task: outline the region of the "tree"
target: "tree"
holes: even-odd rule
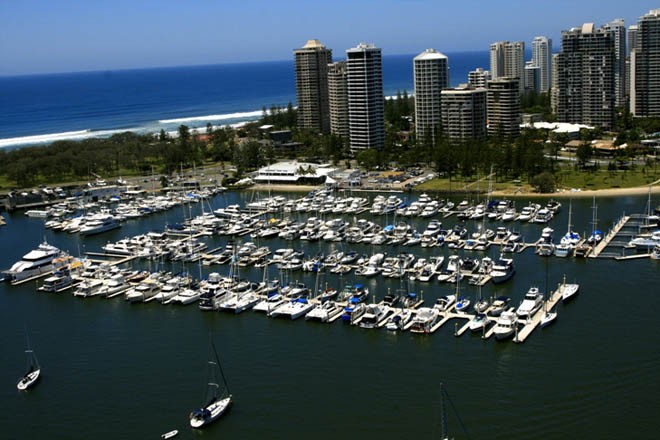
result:
[[[363,150],[358,153],[356,157],[358,163],[364,167],[368,171],[374,169],[378,164],[378,154],[376,150],[371,148],[369,149]]]
[[[539,174],[535,176],[531,179],[531,183],[537,192],[544,193],[554,193],[556,190],[556,181],[555,176],[551,173],[546,171]]]
[[[587,161],[591,159],[593,155],[593,149],[590,143],[584,142],[576,149],[576,155],[578,162],[581,167],[584,167]]]

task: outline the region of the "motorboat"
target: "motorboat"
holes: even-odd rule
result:
[[[470,331],[474,332],[483,330],[489,322],[486,313],[477,313],[469,322],[469,327]]]
[[[543,296],[537,287],[530,287],[519,307],[518,307],[516,311],[516,315],[521,318],[528,318],[535,314],[543,305]]]
[[[513,336],[516,330],[518,321],[516,314],[512,308],[502,312],[496,322],[493,332],[497,340],[504,340],[509,338]]]
[[[341,316],[342,321],[347,322],[351,324],[356,323],[358,319],[362,317],[366,311],[366,305],[362,303],[348,303],[350,304],[343,308],[343,312]]]
[[[305,320],[320,321],[318,322],[327,323],[332,322],[340,316],[343,312],[343,308],[334,301],[324,301],[321,305],[316,307],[310,311],[305,315]]]
[[[441,312],[449,311],[456,301],[456,296],[452,294],[443,296],[437,298],[433,308]]]
[[[656,245],[660,245],[660,230],[656,230],[650,235],[640,235],[634,238],[629,242],[628,246],[634,246],[638,250],[648,251],[655,248]]]
[[[492,316],[499,317],[506,308],[510,301],[510,297],[504,296],[499,296],[494,300],[490,309],[488,313]]]
[[[490,273],[493,283],[497,284],[502,283],[510,279],[515,273],[515,269],[514,260],[512,259],[501,257],[493,263],[491,272]]]
[[[59,269],[54,272],[51,276],[45,279],[43,284],[38,289],[39,291],[48,292],[60,292],[71,287],[72,287],[74,280],[69,270],[65,269]]]
[[[405,329],[412,321],[416,313],[409,309],[401,309],[389,318],[385,328],[389,331],[400,331]]]
[[[287,299],[280,294],[280,293],[276,291],[269,294],[266,299],[262,300],[253,307],[253,311],[259,312],[263,312],[269,315],[271,311],[275,310],[280,306],[287,302]]]
[[[441,317],[438,310],[434,308],[424,307],[418,309],[416,314],[412,321],[412,324],[409,330],[413,333],[430,334],[435,330],[435,326],[439,323]]]
[[[122,227],[118,219],[111,215],[104,215],[95,217],[85,222],[85,224],[81,227],[79,231],[80,235],[87,236],[99,234],[108,231]]]
[[[132,289],[128,290],[125,294],[125,300],[133,303],[140,302],[144,302],[156,296],[159,292],[161,288],[159,283],[153,278],[148,278],[142,282]]]
[[[388,307],[375,304],[371,304],[366,307],[365,312],[359,322],[359,326],[362,328],[367,328],[372,329],[377,327],[380,322],[387,318],[387,316],[392,313]]]

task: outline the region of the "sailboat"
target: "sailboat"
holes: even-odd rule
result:
[[[541,329],[549,325],[555,321],[558,315],[556,310],[551,309],[547,309],[547,302],[549,301],[544,298],[543,301],[543,312],[540,323]],[[545,269],[546,273],[545,288],[545,292],[548,292],[548,264],[546,259],[546,267]],[[549,296],[552,297],[552,294],[549,293]]]
[[[207,386],[207,399],[205,405],[198,409],[193,410],[190,414],[190,425],[194,428],[201,428],[220,418],[229,408],[233,402],[217,353],[214,343],[211,340],[211,346],[213,353],[213,358],[208,362],[209,378]],[[219,383],[221,379],[222,383]]]
[[[569,205],[568,227],[567,232],[561,239],[559,244],[555,247],[555,255],[558,257],[567,257],[569,254],[580,241],[580,237],[577,233],[572,230],[572,200]]]
[[[24,376],[21,378],[17,384],[17,389],[22,391],[27,389],[32,386],[39,380],[40,374],[41,369],[34,351],[30,348],[29,339],[28,337],[27,342],[27,349],[25,352],[27,356],[28,369]]]

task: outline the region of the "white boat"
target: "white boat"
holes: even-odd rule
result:
[[[441,312],[445,312],[450,310],[453,306],[456,301],[456,295],[445,295],[437,298],[433,308]]]
[[[28,368],[26,373],[21,377],[17,384],[17,389],[23,391],[34,385],[39,380],[41,368],[34,352],[30,347],[29,340],[28,338],[26,354],[27,358]]]
[[[84,236],[96,235],[110,230],[116,229],[121,227],[120,223],[112,214],[107,216],[99,216],[87,221],[84,225],[80,228],[79,233]]]
[[[164,303],[173,304],[188,305],[193,303],[199,300],[202,294],[202,292],[198,289],[194,289],[187,287],[189,288],[184,288],[174,297],[169,301]]]
[[[98,295],[104,297],[111,297],[115,295],[123,293],[132,286],[126,282],[124,275],[120,273],[117,273],[112,275],[104,281],[103,286],[98,290]]]
[[[646,235],[641,235],[636,237],[629,242],[629,246],[634,246],[637,250],[641,250],[648,251],[655,248],[656,245],[660,245],[660,230],[658,230],[653,232],[650,236]]]
[[[178,430],[173,430],[171,431],[170,431],[161,435],[161,438],[165,439],[169,439],[174,437],[178,435]]]
[[[270,317],[276,318],[280,317],[289,318],[293,320],[305,315],[312,310],[315,306],[315,304],[308,302],[306,298],[301,297],[287,302],[274,310],[270,313]]]
[[[469,327],[470,331],[474,332],[483,330],[484,328],[488,323],[487,315],[483,313],[477,313],[469,322]]]
[[[385,328],[389,331],[395,331],[404,330],[407,326],[412,320],[415,314],[416,313],[409,309],[400,309],[400,311],[391,316],[388,321]]]
[[[575,296],[578,292],[579,288],[579,284],[567,284],[564,277],[563,283],[559,285],[558,290],[562,296],[562,301],[566,301],[570,299]]]
[[[279,292],[274,292],[269,294],[267,298],[262,300],[253,307],[253,311],[267,313],[265,314],[270,315],[270,312],[282,305],[287,301]]]
[[[517,318],[516,314],[512,308],[502,313],[496,322],[493,332],[494,335],[497,340],[503,340],[513,336],[516,330],[517,324]]]
[[[545,327],[549,325],[555,321],[557,317],[557,313],[556,311],[548,310],[549,311],[544,311],[541,319],[540,324],[541,328]]]
[[[516,313],[517,316],[523,318],[528,318],[535,314],[543,305],[543,296],[537,287],[530,287],[523,300],[519,307],[517,308]]]
[[[57,257],[62,254],[62,251],[54,246],[50,245],[44,241],[36,249],[29,252],[22,257],[21,260],[13,264],[10,269],[3,273],[4,277],[13,283],[16,283],[32,277],[52,272],[53,268],[53,260]]]
[[[100,291],[104,284],[104,280],[97,278],[89,278],[83,280],[77,287],[73,294],[75,296],[83,297],[85,298],[98,295],[100,294]]]
[[[493,283],[497,284],[502,283],[510,279],[515,273],[515,269],[514,260],[501,257],[493,263],[491,272],[490,273]]]
[[[423,307],[418,309],[415,317],[413,318],[412,323],[410,330],[413,333],[417,333],[428,334],[433,332],[436,324],[440,321],[441,317],[438,311],[435,308]]]
[[[368,305],[364,314],[359,322],[359,327],[371,329],[376,328],[381,321],[385,320],[389,313],[391,313],[389,308],[375,304]]]
[[[328,323],[333,321],[339,317],[343,313],[343,308],[339,305],[333,301],[324,301],[321,305],[316,307],[309,312],[305,316],[305,320],[318,321],[324,323]]]
[[[153,279],[148,278],[142,282],[132,289],[128,290],[125,294],[125,300],[133,303],[140,302],[144,302],[154,297],[159,293],[160,289],[160,285]]]
[[[38,288],[39,291],[48,292],[60,292],[72,286],[74,281],[69,270],[65,269],[55,270],[51,276],[45,279],[43,285]]]
[[[193,410],[190,414],[190,427],[199,429],[211,423],[221,417],[229,408],[233,401],[214,344],[211,342],[212,351],[214,355],[208,363],[208,374],[209,378],[207,386],[207,395],[206,402],[203,407]]]

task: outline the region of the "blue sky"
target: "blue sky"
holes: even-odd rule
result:
[[[345,50],[361,41],[372,42],[383,49],[384,54],[414,54],[430,46],[444,52],[486,50],[490,42],[502,40],[523,40],[528,44],[535,35],[545,35],[553,38],[558,51],[561,30],[592,21],[599,25],[616,18],[624,18],[627,25],[637,22],[638,17],[660,5],[646,1],[574,0],[547,0],[540,2],[531,0],[465,1],[421,0],[335,0],[329,1],[267,0],[0,0],[0,75],[115,69],[289,59],[293,48],[302,46],[309,38],[317,38],[333,50],[336,58],[342,58]]]

